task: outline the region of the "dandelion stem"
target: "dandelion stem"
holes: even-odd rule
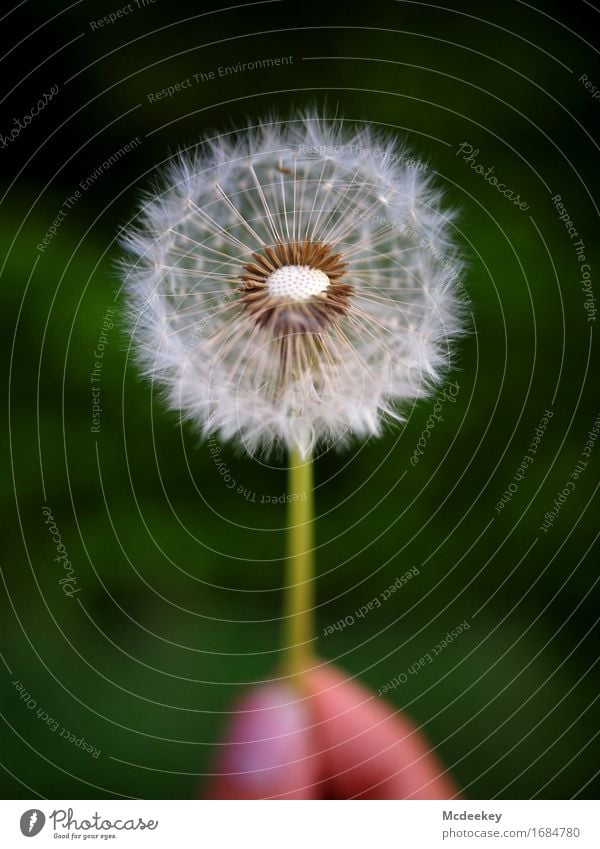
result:
[[[284,670],[287,675],[298,676],[309,664],[312,656],[311,643],[314,638],[314,571],[313,520],[313,457],[306,459],[297,450],[291,449],[289,457],[288,486],[287,553],[284,605]]]

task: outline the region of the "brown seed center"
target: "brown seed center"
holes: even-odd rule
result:
[[[246,264],[241,275],[242,305],[258,325],[278,336],[302,333],[321,333],[334,320],[347,312],[353,287],[342,280],[346,267],[339,253],[333,253],[330,245],[315,242],[305,241],[282,243],[264,247],[262,251],[253,253],[251,261]]]

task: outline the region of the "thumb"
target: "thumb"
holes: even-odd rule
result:
[[[314,798],[312,789],[315,785],[315,763],[310,751],[310,720],[306,699],[291,687],[281,683],[270,683],[253,690],[238,703],[216,760],[215,768],[207,796],[214,799],[262,799],[275,797],[286,799]]]

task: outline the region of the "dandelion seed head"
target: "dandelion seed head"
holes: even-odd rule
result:
[[[198,425],[203,433],[239,441],[249,452],[294,446],[307,455],[319,443],[345,444],[351,438],[379,435],[385,421],[402,421],[405,404],[428,394],[444,375],[451,361],[453,339],[462,329],[462,307],[456,291],[462,265],[453,238],[452,216],[428,175],[410,165],[414,160],[401,145],[369,128],[353,130],[340,120],[328,121],[310,113],[288,122],[266,121],[235,136],[207,141],[196,155],[181,154],[164,175],[160,189],[146,196],[137,224],[124,239],[128,257],[123,263],[133,344],[145,374],[160,385],[169,404]]]
[[[328,276],[318,268],[312,268],[306,265],[286,265],[278,268],[267,277],[266,284],[270,297],[281,298],[291,301],[302,301],[321,294],[329,287],[330,283]]]

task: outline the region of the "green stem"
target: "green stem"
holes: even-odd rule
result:
[[[286,574],[284,605],[284,672],[291,676],[297,676],[309,665],[312,657],[311,644],[314,638],[314,582],[313,507],[313,458],[304,459],[298,450],[291,450],[289,457],[288,486],[287,549]]]

